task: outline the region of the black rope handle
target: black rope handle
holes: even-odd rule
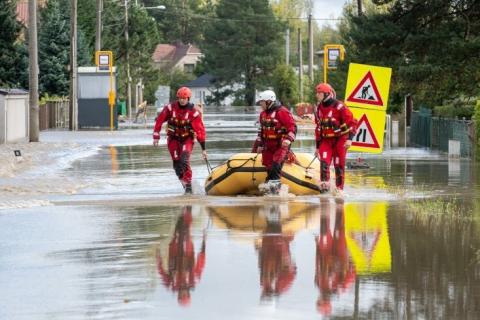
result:
[[[309,164],[305,169],[306,172],[309,168],[311,168],[312,163],[318,158],[318,155],[315,155],[311,162]]]
[[[213,170],[211,165],[209,161],[207,160],[209,159],[205,159],[205,160],[207,167],[208,173],[211,174],[212,170]]]

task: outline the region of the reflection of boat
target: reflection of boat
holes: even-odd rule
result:
[[[268,213],[263,206],[257,205],[252,205],[248,206],[228,206],[208,207],[212,221],[217,227],[224,229],[230,229],[244,231],[250,231],[259,232],[265,230],[267,226],[267,217]],[[318,212],[318,205],[303,203],[297,203],[293,202],[279,206],[278,218],[282,227],[282,231],[294,233],[299,230],[309,227],[310,220],[314,220],[308,214]]]
[[[262,164],[262,155],[253,153],[240,153],[234,155],[222,165],[214,169],[208,177],[205,183],[205,189],[207,194],[212,195],[217,195],[258,194],[258,185],[264,182],[267,175],[266,169]],[[281,183],[289,186],[289,192],[298,195],[308,195],[319,194],[319,188],[317,184],[319,177],[319,168],[320,164],[317,158],[312,163],[313,155],[304,153],[296,153],[296,160],[292,163],[285,163],[282,169],[282,174]]]

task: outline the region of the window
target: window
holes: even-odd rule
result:
[[[192,64],[184,64],[184,72],[187,73],[193,73],[194,69],[194,66],[196,65]]]

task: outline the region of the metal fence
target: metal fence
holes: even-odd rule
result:
[[[443,151],[448,153],[449,145],[449,140],[460,141],[460,157],[472,157],[474,152],[474,126],[472,121],[468,120],[444,119],[445,118],[432,117],[431,110],[422,108],[420,110],[412,113],[410,133],[410,144],[414,146],[426,147]]]
[[[48,101],[44,104],[40,105],[39,118],[39,122],[40,130],[44,130],[56,128],[69,128],[69,99],[63,100]]]

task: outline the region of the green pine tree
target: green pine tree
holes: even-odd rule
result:
[[[28,87],[28,59],[25,44],[20,38],[21,25],[16,21],[16,1],[10,0],[0,0],[0,87]]]
[[[220,0],[216,8],[216,19],[211,20],[207,28],[201,45],[202,51],[205,56],[203,60],[206,70],[216,77],[218,86],[231,85],[238,83],[242,83],[244,87],[241,93],[246,104],[253,106],[256,88],[272,86],[265,82],[271,75],[280,59],[283,46],[283,38],[281,32],[285,29],[275,16],[267,0],[254,0],[238,1]]]
[[[47,94],[49,95],[66,96],[69,92],[69,72],[68,67],[70,63],[70,1],[66,0],[50,0],[47,4],[40,12],[39,42],[39,89],[41,95]],[[87,64],[90,59],[82,31],[78,30],[77,39],[77,61],[79,66]]]
[[[453,98],[478,96],[480,92],[478,85],[480,78],[480,60],[478,54],[480,47],[480,7],[477,0],[452,1],[397,0],[399,1],[374,1],[380,5],[370,5],[366,13],[358,18],[353,10],[346,13],[346,20],[341,29],[343,39],[346,45],[348,59],[355,62],[393,67],[391,95],[393,102],[402,103],[403,96],[408,93],[413,94],[417,105],[439,105]]]

